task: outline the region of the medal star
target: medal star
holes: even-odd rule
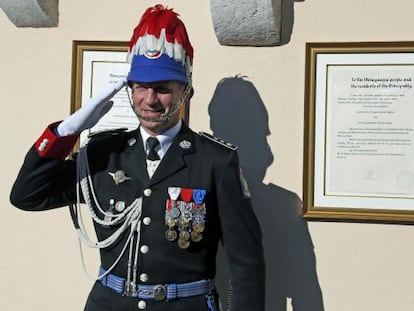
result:
[[[120,185],[119,184],[129,180],[131,179],[130,177],[126,176],[124,171],[120,170],[119,170],[114,173],[110,172],[107,173],[113,178],[113,179],[116,185]]]

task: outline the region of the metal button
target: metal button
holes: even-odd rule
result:
[[[40,145],[39,146],[38,150],[40,151],[44,151],[45,150],[47,145],[48,145],[49,141],[47,138],[44,138]]]
[[[145,217],[143,218],[143,222],[145,225],[149,225],[151,222],[151,218],[149,217]]]
[[[142,300],[141,299],[138,303],[138,308],[141,309],[141,310],[146,308],[146,301]]]
[[[149,247],[146,245],[142,245],[140,249],[141,253],[146,254],[149,252]]]
[[[148,188],[144,190],[144,195],[147,197],[151,196],[152,192],[153,191],[149,188]]]
[[[149,274],[143,273],[141,274],[140,275],[140,280],[143,282],[147,282],[149,278],[148,275]]]

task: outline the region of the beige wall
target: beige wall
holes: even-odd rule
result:
[[[190,113],[190,125],[196,130],[210,131],[208,108],[220,80],[239,74],[248,78],[266,109],[270,133],[267,138],[274,160],[267,169],[262,185],[260,180],[256,188],[272,189],[270,198],[280,210],[274,212],[275,219],[269,218],[265,229],[268,253],[271,257],[269,276],[272,288],[272,310],[316,311],[323,301],[324,309],[329,311],[370,310],[380,311],[411,310],[414,303],[414,247],[412,243],[414,232],[413,226],[322,222],[302,222],[294,212],[283,210],[283,203],[290,207],[302,196],[303,127],[305,42],[324,41],[382,41],[413,40],[414,21],[412,17],[414,2],[410,0],[385,1],[379,0],[308,0],[292,3],[294,16],[294,23],[290,42],[284,46],[263,48],[224,47],[217,43],[211,21],[209,1],[164,1],[180,12],[195,46],[194,75],[195,94]],[[26,151],[49,123],[65,117],[69,111],[72,40],[127,40],[144,8],[155,3],[151,1],[70,0],[60,2],[60,27],[49,29],[18,29],[0,11],[0,81],[2,100],[0,119],[2,148],[0,166],[1,243],[0,274],[0,310],[81,310],[91,283],[83,275],[79,259],[76,237],[67,209],[37,213],[28,213],[12,208],[8,200],[9,191]],[[92,272],[96,271],[97,264],[92,254],[87,264]],[[232,113],[243,114],[242,104],[239,109],[233,109]],[[320,288],[322,299],[317,295]]]

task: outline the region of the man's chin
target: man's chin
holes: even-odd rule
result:
[[[166,123],[166,121],[154,120],[148,120],[140,118],[139,120],[141,125],[148,129],[152,130],[157,131],[158,129],[163,127],[164,123]]]

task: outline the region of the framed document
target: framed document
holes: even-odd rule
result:
[[[72,80],[71,103],[71,113],[75,112],[79,108],[86,103],[88,99],[95,96],[103,89],[123,78],[127,76],[131,65],[127,61],[128,42],[116,41],[73,41],[72,59]],[[125,86],[125,89],[119,91],[112,99],[114,103],[110,111],[92,128],[82,133],[80,137],[80,144],[90,133],[101,131],[121,128],[134,129],[138,127],[139,122],[131,107],[130,99],[129,88]],[[180,113],[183,119],[188,123],[188,107],[182,106]]]
[[[304,182],[303,187],[304,217],[311,219],[327,219],[394,222],[414,222],[414,42],[366,42],[364,43],[307,43],[306,50],[305,125],[304,152]]]

